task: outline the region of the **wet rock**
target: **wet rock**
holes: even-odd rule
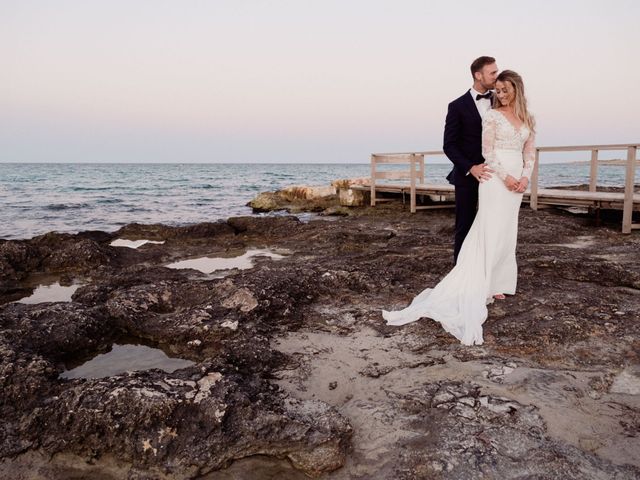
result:
[[[492,367],[482,373],[485,377],[497,383],[502,383],[505,377],[514,371],[517,366],[512,362],[508,362],[507,364],[498,366]]]
[[[113,237],[133,239],[143,239],[159,241],[168,240],[187,240],[203,238],[213,238],[226,235],[233,234],[232,228],[224,221],[206,222],[193,225],[178,227],[170,227],[160,224],[145,225],[139,224],[129,224],[114,232]]]
[[[415,294],[434,284],[451,269],[453,218],[451,212],[433,211],[411,215],[398,206],[384,205],[329,222],[325,219],[305,223],[292,216],[243,217],[185,227],[129,225],[115,233],[51,234],[24,241],[0,241],[0,284],[11,290],[32,273],[65,275],[68,282],[83,274],[86,283],[73,294],[73,302],[0,306],[0,476],[27,475],[46,465],[74,461],[84,476],[100,475],[117,463],[118,478],[190,478],[207,475],[245,456],[263,455],[286,460],[310,476],[348,465],[325,478],[367,477],[376,461],[382,462],[381,478],[637,478],[636,441],[639,423],[633,379],[640,356],[638,236],[623,236],[608,227],[589,230],[589,241],[567,247],[588,228],[584,219],[557,212],[522,210],[518,246],[519,278],[517,295],[489,307],[483,347],[466,348],[430,320],[396,328],[383,324],[380,309],[406,305]],[[625,404],[617,410],[607,407],[608,420],[628,441],[616,464],[608,461],[600,438],[586,437],[571,444],[554,439],[535,404],[510,398],[514,380],[526,367],[553,373],[567,368],[588,373],[586,383],[556,393],[559,399],[579,397],[581,408]],[[102,351],[123,335],[136,337],[197,363],[172,373],[152,370],[92,380],[63,380],[58,377],[65,363]],[[307,364],[274,348],[280,334],[318,332],[346,339],[363,329],[372,332],[362,356],[319,380],[316,401],[309,386],[285,394],[276,383],[286,369],[299,369],[301,377],[323,367],[321,356],[344,354],[309,346],[296,351],[317,352]],[[253,269],[230,272],[226,278],[163,267],[172,261],[197,256],[217,256],[264,246],[292,252],[279,262],[259,261]],[[361,407],[389,431],[370,436],[352,435],[351,417]],[[446,372],[449,360],[475,373],[480,384],[456,380],[430,381],[432,372]],[[167,241],[138,251],[108,246],[116,236]],[[377,388],[396,379],[401,388]],[[354,383],[367,387],[343,394]],[[550,390],[564,384],[548,380]],[[370,356],[380,343],[378,358]]]
[[[339,198],[339,202],[341,206],[364,206],[368,201],[370,194],[364,191],[351,188],[353,186],[358,186],[369,185],[371,179],[367,178],[357,178],[353,179],[346,179],[336,180],[331,183],[336,188]]]
[[[432,366],[438,364],[443,364],[445,361],[441,358],[436,358],[427,356],[424,358],[409,362],[404,362],[398,366],[388,365],[381,365],[377,362],[369,364],[363,369],[359,371],[360,375],[361,375],[373,378],[378,378],[387,374],[399,368],[406,369],[410,369],[428,366]]]
[[[232,330],[237,330],[239,322],[237,321],[229,321],[227,320],[221,324],[222,327],[231,329]]]
[[[43,257],[41,267],[46,270],[58,272],[67,271],[87,271],[93,268],[103,265],[109,265],[115,256],[109,247],[100,244],[90,239],[80,238],[78,239],[71,235],[54,233],[56,234],[46,234],[34,239],[35,246],[39,251],[39,255]]]
[[[302,225],[298,218],[290,216],[285,217],[260,218],[242,217],[232,217],[227,220],[228,225],[233,228],[236,233],[240,233],[250,235],[271,236],[269,235],[283,236],[295,234],[299,230]]]
[[[72,355],[87,351],[93,350],[112,339],[114,334],[114,323],[108,318],[103,309],[94,307],[89,307],[73,303],[49,303],[30,305],[16,303],[3,306],[0,316],[0,323],[3,338],[8,341],[19,351],[28,351],[46,356],[55,362],[60,361],[67,355]]]
[[[19,241],[4,241],[0,240],[0,294],[8,294],[15,290],[17,286],[17,282],[24,278],[27,271],[37,268],[39,261],[34,255],[32,249],[27,242]]]
[[[401,460],[396,469],[399,478],[406,479],[435,477],[481,479],[490,471],[493,478],[573,478],[605,478],[610,475],[631,480],[640,470],[627,466],[615,466],[579,449],[556,443],[547,436],[545,423],[535,407],[521,404],[511,399],[484,395],[478,386],[467,382],[438,382],[429,384],[406,395],[395,396],[410,415],[407,420],[412,430],[420,434],[397,445]]]
[[[336,193],[336,188],[334,185],[326,186],[309,186],[303,185],[301,186],[292,186],[286,187],[279,191],[277,193],[286,199],[290,201],[298,199],[309,200],[315,200],[329,197],[333,197]]]
[[[103,310],[76,304],[45,304],[41,306],[10,305],[3,308],[1,319],[4,336],[1,351],[0,378],[2,389],[3,441],[0,445],[0,457],[14,456],[29,449],[41,449],[52,455],[65,452],[96,460],[107,454],[129,463],[135,469],[160,468],[164,473],[181,476],[221,468],[234,459],[259,453],[289,458],[300,469],[312,475],[337,468],[343,463],[351,432],[348,422],[327,405],[300,403],[285,398],[260,375],[278,358],[268,354],[268,343],[252,334],[220,347],[213,361],[169,374],[155,371],[126,374],[95,380],[60,381],[57,377],[60,359],[78,352],[89,350],[107,342],[108,337],[127,324]],[[176,341],[181,325],[166,324],[163,330],[157,330],[153,325],[137,324],[138,333],[170,343]],[[138,294],[129,300],[137,313],[149,312],[149,298]],[[260,364],[258,368],[246,368],[248,361]]]
[[[285,209],[289,205],[288,201],[276,194],[271,192],[262,192],[248,204],[255,212],[265,212]]]
[[[400,368],[406,368],[410,369],[429,366],[437,365],[441,365],[445,363],[445,361],[443,358],[439,358],[426,356],[421,359],[409,362],[405,362],[400,365]]]
[[[325,209],[325,210],[321,212],[321,215],[326,216],[349,216],[351,212],[349,209],[341,206],[342,207],[329,207]]]
[[[637,367],[633,368],[629,368],[624,370],[614,378],[610,390],[613,393],[619,393],[633,395],[640,395],[640,368]]]
[[[275,192],[264,192],[260,194],[248,203],[254,212],[265,212],[279,210],[285,210],[289,212],[300,212],[305,211],[318,212],[339,205],[337,191],[334,186],[321,186],[317,187],[305,186],[291,186]]]
[[[259,453],[290,458],[298,468],[312,475],[332,470],[342,465],[351,432],[347,422],[328,406],[285,401],[267,385],[257,379],[247,380],[238,375],[223,375],[218,372],[209,372],[192,380],[196,369],[191,368],[172,376],[158,372],[112,377],[101,381],[71,382],[44,408],[35,408],[22,422],[20,437],[40,445],[51,454],[63,451],[97,459],[108,453],[138,469],[159,468],[166,474],[181,476],[221,468],[234,459]],[[60,435],[59,428],[64,428],[66,434]]]
[[[298,468],[313,476],[342,466],[352,433],[348,422],[329,405],[286,398],[267,380],[271,370],[285,360],[269,347],[269,336],[302,320],[300,308],[317,296],[317,274],[313,269],[284,267],[237,275],[233,280],[193,278],[184,273],[141,263],[147,257],[99,245],[91,238],[67,236],[57,251],[53,247],[55,234],[37,239],[38,249],[34,256],[47,254],[42,269],[74,271],[71,255],[76,253],[82,268],[98,263],[93,272],[93,282],[77,290],[72,303],[27,305],[11,304],[0,307],[1,332],[0,403],[3,422],[0,450],[1,458],[43,451],[48,455],[77,455],[100,463],[100,457],[111,456],[130,465],[130,472],[161,470],[165,475],[190,476],[218,469],[243,456],[262,454],[288,459]],[[124,333],[154,342],[201,363],[170,374],[158,371],[140,372],[93,380],[62,381],[58,377],[65,361],[104,349]],[[183,237],[187,248],[194,249],[189,237],[206,238],[211,235],[237,234],[239,225],[247,233],[287,231],[292,219],[267,221],[227,223],[180,230],[154,227],[154,235],[174,238],[174,243],[163,247],[169,250],[179,248]],[[149,235],[149,227],[133,226],[119,233]]]
[[[232,294],[223,300],[222,305],[227,308],[239,308],[243,312],[248,312],[252,310],[258,306],[258,303],[256,299],[249,290],[245,288],[242,288],[237,290]]]
[[[362,375],[373,378],[377,378],[383,375],[385,375],[395,369],[391,366],[382,366],[378,364],[370,364],[358,373]]]

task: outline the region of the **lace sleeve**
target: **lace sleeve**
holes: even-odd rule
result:
[[[495,154],[495,148],[497,124],[496,119],[492,111],[488,111],[484,118],[482,126],[482,154],[488,166],[503,180],[507,177],[507,173]]]
[[[535,147],[535,134],[531,131],[526,141],[523,148],[523,155],[524,167],[522,172],[522,176],[530,179],[532,169],[534,165],[535,161],[536,148]]]

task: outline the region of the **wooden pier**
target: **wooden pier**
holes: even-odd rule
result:
[[[602,209],[622,210],[622,233],[629,233],[634,229],[640,229],[640,223],[632,223],[633,211],[640,211],[640,193],[634,193],[634,183],[637,160],[637,154],[640,143],[629,144],[540,147],[536,148],[536,160],[530,181],[530,191],[524,193],[523,201],[528,203],[534,211],[544,205],[569,207],[574,206]],[[371,155],[371,176],[369,185],[351,188],[370,191],[371,195],[371,206],[388,199],[377,197],[377,193],[388,193],[409,196],[411,213],[415,213],[419,209],[445,208],[452,207],[455,196],[454,185],[426,184],[424,180],[425,164],[425,157],[444,156],[444,151],[425,151],[426,152],[390,153],[377,153]],[[539,188],[538,181],[541,155],[547,152],[586,152],[591,152],[589,190],[574,190]],[[626,151],[627,155],[625,166],[625,183],[623,192],[608,192],[598,191],[597,181],[599,158],[599,151]],[[429,205],[417,205],[415,198],[419,195],[429,196],[435,202]],[[402,170],[383,171],[378,168],[381,164],[392,164],[405,166]],[[383,183],[379,180],[403,180],[403,183]]]

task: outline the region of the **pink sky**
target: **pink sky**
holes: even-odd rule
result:
[[[447,103],[467,90],[471,82],[468,65],[477,55],[495,55],[499,67],[514,69],[523,75],[532,109],[539,121],[539,145],[640,142],[640,64],[638,58],[640,6],[631,0],[593,1],[541,1],[530,7],[521,1],[478,8],[475,2],[375,1],[276,1],[241,0],[233,2],[83,1],[0,1],[0,56],[4,68],[0,83],[0,162],[92,161],[101,162],[366,162],[371,151],[440,150]]]

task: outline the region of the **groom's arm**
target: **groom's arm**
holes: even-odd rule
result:
[[[443,149],[446,155],[454,164],[461,171],[467,174],[474,165],[464,154],[459,147],[459,140],[462,134],[462,121],[460,112],[454,102],[451,102],[448,107],[448,110],[445,122]]]

